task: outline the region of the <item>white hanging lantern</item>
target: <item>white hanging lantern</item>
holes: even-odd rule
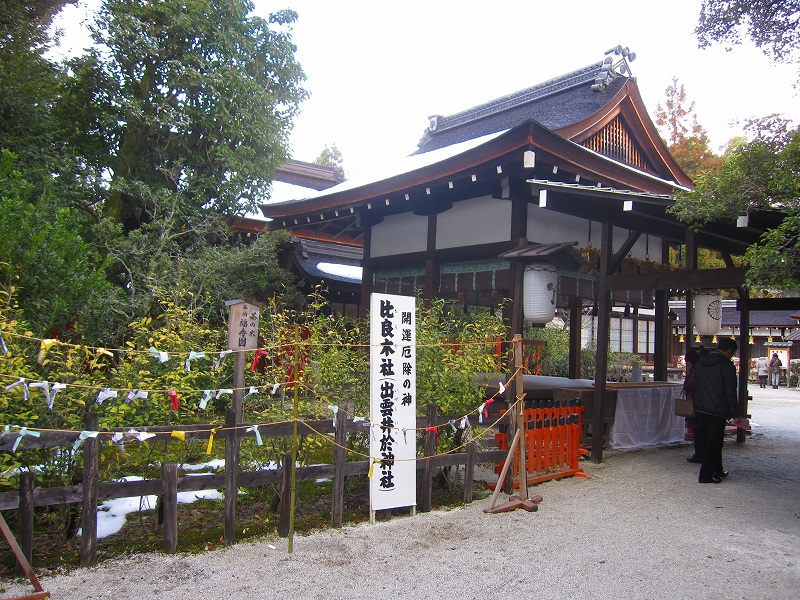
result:
[[[694,300],[694,313],[695,327],[699,334],[705,336],[712,336],[717,334],[721,331],[722,301],[721,295],[715,292],[696,292]]]
[[[530,265],[525,268],[524,277],[524,289],[523,300],[524,318],[528,321],[535,323],[544,324],[552,321],[555,315],[557,286],[557,272],[554,267],[547,265]]]

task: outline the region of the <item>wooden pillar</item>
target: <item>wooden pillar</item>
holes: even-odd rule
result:
[[[425,432],[424,445],[424,449],[425,465],[423,469],[422,480],[422,486],[420,502],[420,512],[429,512],[432,507],[432,488],[434,468],[428,457],[434,456],[436,452],[436,432],[429,430]],[[426,426],[429,428],[434,426],[437,412],[437,408],[435,403],[429,402],[426,413]]]
[[[598,309],[598,321],[594,392],[593,396],[592,439],[590,458],[593,463],[598,464],[602,462],[604,422],[608,360],[608,350],[610,338],[609,328],[610,324],[611,301],[607,286],[607,278],[612,256],[613,228],[608,222],[604,222],[602,226],[599,275],[596,284],[596,298]]]
[[[463,500],[465,504],[471,503],[473,499],[474,469],[477,462],[477,450],[475,441],[471,441],[466,444],[465,452],[466,454],[466,461],[464,471],[464,491]]]
[[[291,476],[293,469],[291,451],[283,454],[282,463],[282,474],[280,496],[280,504],[278,528],[278,533],[280,537],[288,537],[290,529],[291,497]]]
[[[373,269],[370,263],[371,241],[371,226],[368,222],[364,227],[363,257],[361,262],[362,270],[361,292],[358,315],[362,319],[366,319],[370,304],[370,297],[374,288]]]
[[[162,464],[162,500],[163,516],[164,538],[164,552],[172,554],[177,551],[178,530],[177,507],[177,463],[172,462]]]
[[[654,366],[654,381],[667,381],[667,367],[669,348],[669,343],[672,335],[671,326],[668,316],[669,309],[668,302],[668,290],[655,290],[655,315]]]
[[[581,299],[577,297],[571,297],[569,301],[569,356],[568,377],[572,379],[576,379],[580,378],[581,368],[581,346],[582,338],[581,334],[582,318],[582,306]]]
[[[423,296],[427,299],[432,299],[438,296],[440,279],[439,262],[430,257],[435,256],[436,246],[436,238],[438,218],[436,213],[428,215],[427,226],[427,234],[426,251],[429,258],[425,260],[425,276],[423,288]]]
[[[20,474],[18,528],[18,540],[21,551],[30,566],[32,562],[33,537],[34,517],[34,500],[35,474],[29,471]],[[26,575],[26,570],[24,565],[17,561],[16,566],[16,572],[18,576],[22,576]]]
[[[97,538],[97,489],[99,468],[98,463],[98,456],[97,439],[89,437],[83,443],[83,453],[84,457],[82,492],[82,510],[80,560],[81,566],[89,566],[95,564],[96,560]],[[86,431],[96,431],[98,427],[98,415],[94,412],[89,412],[85,414],[84,425]]]
[[[738,387],[739,401],[740,411],[742,416],[748,414],[748,395],[749,373],[750,350],[749,341],[750,317],[749,302],[748,304],[749,294],[748,289],[743,286],[739,291],[740,324],[739,347],[739,360]],[[737,443],[744,443],[746,439],[746,430],[737,427]]]
[[[347,426],[347,414],[345,410],[338,410],[336,414],[336,430],[334,436],[335,445],[334,450],[334,462],[335,472],[333,482],[331,520],[331,526],[334,528],[341,528],[343,523],[344,491],[345,476],[344,471],[346,460]]]
[[[685,354],[694,344],[694,337],[693,333],[694,327],[693,293],[690,289],[686,295],[686,327],[685,342],[683,350]],[[691,228],[687,228],[685,240],[686,240],[686,269],[693,271],[697,269],[697,253],[696,236]]]
[[[226,545],[235,545],[235,531],[236,509],[238,490],[239,449],[240,441],[237,428],[238,421],[236,409],[227,409],[226,414],[225,464],[226,484],[225,488],[224,511],[224,537]],[[243,357],[244,352],[237,353]]]

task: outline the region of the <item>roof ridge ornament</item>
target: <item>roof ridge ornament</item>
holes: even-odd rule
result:
[[[596,92],[602,91],[606,87],[619,76],[627,76],[633,78],[630,68],[629,63],[636,59],[636,54],[627,47],[624,48],[620,45],[606,51],[602,64],[601,70],[596,77],[591,89]],[[615,57],[620,57],[615,63]]]

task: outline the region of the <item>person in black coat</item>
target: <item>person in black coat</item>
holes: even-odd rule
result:
[[[705,434],[705,446],[698,481],[702,483],[719,483],[727,474],[722,468],[722,454],[725,426],[728,419],[740,416],[738,397],[738,379],[735,367],[731,359],[738,349],[738,345],[733,338],[721,338],[716,349],[701,357],[695,367],[694,384],[694,396],[695,408]]]
[[[694,449],[693,455],[687,459],[687,462],[701,464],[703,459],[705,437],[700,417],[686,417],[686,424],[691,429]],[[710,351],[705,349],[702,344],[698,347],[689,349],[684,358],[686,366],[686,376],[684,384],[684,390],[687,395],[693,397],[694,393],[693,389],[695,375],[694,370],[701,356],[706,354]]]

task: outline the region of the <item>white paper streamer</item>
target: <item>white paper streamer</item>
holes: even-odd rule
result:
[[[102,404],[103,401],[110,398],[117,398],[119,393],[115,390],[112,390],[108,388],[102,388],[98,394],[96,400],[96,404]]]
[[[8,385],[5,388],[6,392],[20,385],[24,386],[23,387],[23,392],[24,400],[28,401],[30,397],[29,392],[28,385],[25,378],[19,378],[18,381]]]
[[[162,364],[167,362],[170,358],[167,352],[157,350],[155,347],[151,346],[149,350],[151,354],[155,358]]]
[[[248,393],[243,397],[246,398],[252,395],[256,395],[258,394],[258,390],[256,387],[252,386],[249,389]]]
[[[217,391],[215,398],[218,399],[223,395],[225,394],[232,395],[234,390],[230,389],[221,389]]]
[[[469,420],[467,416],[464,416],[460,423],[460,429],[464,429],[462,430],[468,429],[466,428],[470,426]]]
[[[123,443],[124,437],[121,432],[115,432],[111,438],[112,443],[115,445],[120,453],[124,453],[125,448],[124,447],[124,441]]]
[[[499,382],[499,394],[504,394],[506,390],[506,389],[503,382]]]
[[[29,388],[38,388],[42,389],[46,399],[48,411],[52,409],[52,401],[50,393],[49,382],[44,381],[42,382],[34,382],[29,384]]]
[[[185,367],[187,374],[191,369],[191,361],[196,359],[203,358],[206,356],[204,351],[196,352],[191,350],[185,362]]]
[[[478,412],[479,422],[479,423],[483,424],[483,413],[486,406],[485,402],[480,405]]]
[[[130,404],[136,399],[144,399],[148,397],[148,392],[137,390],[139,389],[132,389],[128,394],[126,399],[126,403]]]
[[[209,401],[212,397],[212,390],[204,390],[203,396],[198,405],[201,410],[205,410]]]
[[[251,427],[246,429],[246,432],[253,432],[256,440],[257,446],[262,446],[263,442],[258,428],[258,425],[255,425]]]
[[[1,334],[0,337],[0,350],[2,350],[3,354],[9,354],[9,351],[5,341],[2,336]]]
[[[140,432],[134,429],[130,429],[127,433],[142,442],[150,438],[155,437],[156,434],[145,432]]]
[[[41,432],[37,431],[29,431],[27,427],[22,427],[19,432],[12,449],[12,452],[16,452],[18,447],[21,442],[23,437],[27,435],[34,437],[40,438]]]
[[[219,353],[219,357],[214,362],[212,367],[212,371],[217,371],[223,361],[224,357],[232,353],[232,350],[224,350]]]
[[[336,423],[336,419],[339,408],[338,406],[332,405],[328,405],[328,407],[327,408],[333,412],[333,425],[335,429]]]
[[[91,438],[96,438],[100,432],[97,431],[81,431],[78,437],[74,443],[72,449],[74,451],[78,449],[86,439]]]
[[[277,392],[281,384],[277,383],[275,384],[274,384],[271,391],[271,395],[273,395],[274,396]]]

